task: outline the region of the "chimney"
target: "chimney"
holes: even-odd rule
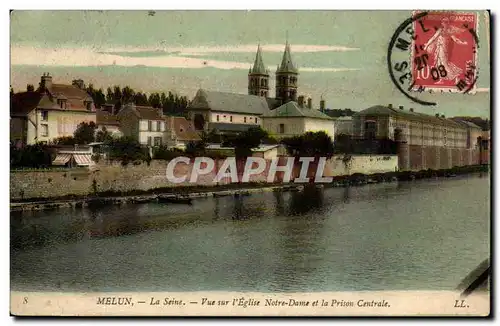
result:
[[[52,76],[49,75],[49,73],[44,73],[41,78],[40,87],[43,90],[49,89],[50,91],[52,84]]]
[[[410,112],[414,112],[414,109],[412,108],[410,108]]]
[[[312,98],[308,98],[307,103],[307,107],[310,109],[312,109]]]
[[[304,96],[302,95],[298,97],[298,104],[300,108],[303,108],[304,106]]]
[[[322,99],[320,101],[320,111],[323,112],[325,111],[325,101],[326,100]]]
[[[388,104],[388,108],[392,109],[393,107],[393,105],[392,104]]]
[[[400,105],[399,108],[401,110],[405,109],[404,108],[404,107]]]

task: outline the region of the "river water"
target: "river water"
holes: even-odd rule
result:
[[[379,290],[454,290],[462,279],[482,261],[490,256],[490,196],[489,175],[471,175],[457,178],[380,184],[357,187],[316,190],[303,193],[261,193],[241,198],[226,197],[197,199],[192,206],[155,203],[109,207],[95,211],[87,209],[11,213],[11,290],[27,291],[235,291],[290,292]]]

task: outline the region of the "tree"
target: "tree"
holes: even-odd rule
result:
[[[84,122],[80,123],[74,133],[74,138],[77,144],[87,144],[95,141],[95,132],[97,128],[97,126],[93,121],[89,122],[90,123]]]
[[[34,92],[35,88],[34,89],[34,85],[30,84],[27,84],[27,91],[30,92]]]
[[[12,168],[31,167],[35,168],[44,167],[50,166],[52,162],[51,158],[51,154],[49,148],[45,145],[38,143],[33,145],[28,145],[22,148],[18,148],[14,146],[10,146],[10,167]]]
[[[295,136],[283,139],[282,142],[285,146],[289,154],[295,157],[312,157],[316,158],[322,157],[331,158],[334,153],[334,145],[332,140],[330,136],[323,131],[316,132],[307,132],[299,136]]]
[[[63,137],[59,137],[53,140],[53,143],[56,145],[64,145],[71,146],[77,144],[75,138],[71,136],[61,136]]]
[[[112,139],[112,135],[111,134],[106,128],[107,127],[104,127],[100,130],[98,130],[95,136],[95,141],[98,142],[104,142],[109,141]]]
[[[262,144],[262,140],[268,137],[268,133],[260,127],[253,127],[231,139],[228,140],[229,145],[233,146],[235,149],[235,156],[238,158],[244,158],[252,156],[252,149],[258,147]]]
[[[112,160],[116,160],[121,161],[122,165],[127,165],[132,162],[139,161],[146,161],[150,160],[149,153],[147,152],[147,148],[143,147],[138,141],[130,137],[125,136],[116,139],[112,138],[107,140],[105,143],[109,148],[109,158]]]

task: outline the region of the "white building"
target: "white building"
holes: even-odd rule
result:
[[[299,97],[299,103],[291,101],[269,112],[263,116],[263,129],[269,132],[269,133],[277,138],[281,138],[290,137],[303,134],[307,132],[314,132],[323,131],[331,137],[333,142],[335,135],[335,126],[332,118],[318,110],[313,108],[310,99],[307,105],[304,105],[302,97]]]
[[[353,135],[354,131],[353,125],[353,121],[352,117],[351,117],[343,116],[345,117],[341,117],[335,118],[334,122],[335,128],[335,135],[345,134],[346,135]]]
[[[270,110],[265,97],[253,95],[240,94],[210,91],[199,89],[187,110],[188,112],[188,119],[192,121],[196,130],[214,130],[220,133],[236,133],[248,130],[249,128],[261,125],[261,116]]]
[[[141,145],[156,146],[160,146],[165,143],[165,115],[164,117],[160,109],[151,107],[139,106],[132,104],[128,104],[123,107],[117,115],[120,122],[120,129],[124,136],[132,137],[138,141]]]

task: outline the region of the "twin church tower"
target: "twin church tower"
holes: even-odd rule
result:
[[[276,75],[276,79],[275,98],[283,104],[292,101],[297,101],[297,87],[298,71],[292,62],[289,44],[287,40],[281,64],[277,66]],[[266,68],[263,62],[261,49],[259,44],[257,51],[255,61],[253,67],[249,69],[248,78],[248,94],[269,98],[269,72]]]

